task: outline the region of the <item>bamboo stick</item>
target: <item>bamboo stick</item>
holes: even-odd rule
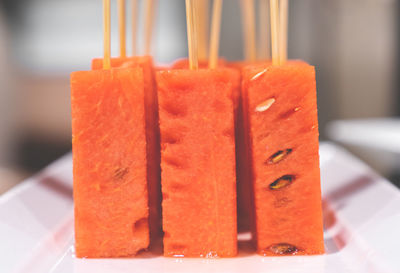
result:
[[[196,0],[186,0],[186,8],[187,30],[188,41],[189,61],[189,68],[193,70],[199,69],[198,68],[198,56],[197,29],[196,23],[197,19],[197,13],[196,6],[194,2]]]
[[[214,0],[212,19],[211,37],[210,42],[210,46],[209,53],[210,51],[209,62],[209,68],[213,69],[217,68],[218,64],[218,60],[220,33],[221,22],[222,12],[222,8],[223,0]]]
[[[125,5],[125,0],[118,0],[118,17],[119,37],[119,43],[120,57],[126,57],[126,19],[125,14],[126,16]]]
[[[279,65],[279,59],[280,61],[279,53],[279,49],[278,28],[278,17],[279,13],[278,0],[270,0],[270,5],[271,35],[272,56],[272,61],[273,65]]]
[[[288,27],[288,0],[280,0],[279,15],[279,62],[282,66],[287,60],[287,47]]]
[[[208,57],[209,31],[208,33],[209,25],[209,0],[196,0],[196,2],[198,14],[197,26],[198,38],[199,45],[198,46],[198,55],[200,60],[206,60]]]
[[[110,27],[111,23],[110,16],[110,0],[103,0],[103,46],[104,50],[103,63],[103,69],[110,69],[111,67],[111,46]]]

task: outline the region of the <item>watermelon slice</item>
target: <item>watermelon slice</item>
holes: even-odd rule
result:
[[[173,70],[157,72],[161,139],[161,160],[163,203],[164,255],[172,257],[228,257],[235,256],[237,252],[236,197],[234,119],[234,103],[241,76],[237,71],[229,69],[222,69],[210,70],[201,69],[199,70]]]
[[[146,140],[145,129],[144,84],[142,70],[138,68],[119,69],[73,72],[71,76],[73,155],[73,168],[74,188],[76,256],[92,258],[132,256],[149,245],[148,211],[148,194],[146,176]]]
[[[138,67],[143,70],[145,99],[146,129],[147,178],[148,182],[150,215],[149,218],[150,222],[151,240],[152,243],[158,241],[162,234],[161,221],[161,207],[160,156],[160,141],[158,121],[158,109],[157,94],[155,84],[155,78],[153,62],[151,56],[136,56],[132,57],[124,58],[119,57],[115,58],[111,58],[111,67]],[[92,70],[102,69],[103,61],[102,59],[92,59]]]
[[[268,65],[247,67],[243,71],[243,84],[244,114],[248,149],[250,153],[255,210],[255,232],[258,252],[263,255],[286,255],[319,254],[324,253],[318,145],[318,129],[315,72],[314,67],[299,61],[291,61],[281,66],[274,66]]]

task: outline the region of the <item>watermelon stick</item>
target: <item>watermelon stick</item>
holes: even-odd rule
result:
[[[209,52],[210,50],[209,63],[209,69],[213,69],[217,68],[218,62],[218,61],[219,39],[221,22],[222,8],[223,0],[214,0],[212,20],[211,36],[210,43],[210,47]]]
[[[270,38],[269,15],[269,0],[259,0],[259,9],[258,7],[259,15],[259,25],[258,50],[258,54],[257,58],[262,61],[271,59],[270,48]]]
[[[151,245],[156,242],[161,231],[161,207],[160,162],[159,140],[158,117],[157,97],[155,85],[153,60],[151,56],[136,56],[130,57],[119,57],[111,58],[111,68],[139,68],[142,72],[142,79],[144,82],[144,90],[146,139],[146,175],[149,197],[149,218],[148,220],[150,228]],[[136,54],[136,13],[137,4],[134,0],[132,3],[132,15],[135,26],[133,26],[134,48],[133,52]],[[92,60],[92,70],[100,70],[103,66],[103,58],[97,58]],[[149,29],[151,33],[151,28],[147,28]]]
[[[145,55],[150,55],[151,49],[152,40],[153,32],[154,19],[155,15],[155,10],[154,8],[155,4],[155,0],[148,0],[146,1],[145,12],[145,24],[144,22],[145,28]]]
[[[73,172],[75,239],[75,257],[84,258],[121,257],[132,256],[149,246],[149,214],[147,181],[146,138],[144,76],[143,69],[136,67],[127,67],[119,69],[114,69],[112,63],[116,58],[110,58],[110,0],[104,0],[104,54],[103,59],[99,59],[97,70],[83,71],[78,71],[71,73],[71,106],[72,128]]]
[[[118,17],[119,35],[120,58],[125,58],[126,56],[126,34],[125,11],[125,0],[118,0]]]
[[[103,34],[104,52],[104,56],[103,69],[110,69],[111,65],[111,50],[110,31],[110,27],[111,23],[110,16],[110,0],[103,0]]]
[[[263,65],[245,67],[242,72],[242,93],[246,134],[245,141],[249,152],[254,204],[257,250],[259,254],[267,256],[296,255],[311,255],[324,253],[323,230],[321,202],[320,175],[318,152],[318,126],[315,71],[314,67],[302,61],[286,61],[288,1],[271,0],[271,15],[272,65],[268,62]]]
[[[197,24],[196,26],[197,18],[197,9],[194,0],[186,0],[186,6],[187,28],[188,41],[189,61],[189,68],[192,70],[197,70],[198,68],[198,53],[197,30]]]
[[[137,0],[131,0],[131,6],[132,20],[131,24],[132,30],[132,56],[135,56],[137,53],[137,43],[136,39],[137,33]]]
[[[241,3],[242,7],[243,33],[244,37],[245,57],[246,61],[250,61],[252,62],[256,60],[256,54],[255,31],[255,24],[254,20],[255,16],[254,11],[254,0],[242,0]]]
[[[197,12],[194,0],[186,0],[189,58],[189,69],[185,68],[179,69],[163,70],[156,72],[159,103],[159,121],[161,136],[161,178],[163,198],[162,207],[164,238],[164,257],[231,257],[237,255],[236,189],[234,124],[235,120],[235,96],[240,85],[240,75],[238,71],[222,67],[215,69],[198,69],[197,32]]]

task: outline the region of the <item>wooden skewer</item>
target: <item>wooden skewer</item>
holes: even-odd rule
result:
[[[120,53],[120,57],[126,57],[126,28],[125,9],[125,0],[118,0],[118,8],[119,36],[119,43]]]
[[[282,66],[287,60],[287,47],[288,27],[288,0],[280,0],[279,15],[279,62]]]
[[[194,2],[196,0],[186,0],[186,8],[187,30],[188,41],[189,61],[189,68],[193,70],[199,69],[198,68],[198,59],[197,28],[196,24],[197,20],[197,13],[196,6]]]
[[[197,27],[198,33],[198,43],[199,41],[198,50],[198,55],[200,60],[206,60],[208,56],[208,46],[209,40],[208,33],[209,23],[208,25],[209,19],[208,11],[209,9],[209,0],[196,0],[197,9],[198,13]]]
[[[132,54],[134,57],[137,53],[137,0],[131,0],[131,6],[132,20],[131,24],[132,30]]]
[[[154,14],[155,10],[154,8],[155,4],[155,0],[146,0],[145,13],[145,53],[146,55],[150,55],[151,51],[151,45],[153,33]]]
[[[241,2],[242,6],[242,10],[244,39],[245,55],[245,59],[248,61],[255,61],[256,59],[256,53],[255,30],[255,24],[254,20],[255,16],[254,7],[254,0],[242,0]]]
[[[271,58],[270,49],[271,51],[270,42],[270,22],[269,17],[270,19],[269,10],[269,1],[267,0],[259,0],[259,30],[258,59],[261,60],[268,60]]]
[[[111,23],[110,16],[110,0],[103,0],[103,44],[104,48],[103,65],[103,69],[110,69],[111,67],[111,49],[110,28]]]
[[[222,8],[223,0],[214,0],[213,9],[211,31],[210,47],[209,52],[210,52],[209,61],[209,69],[213,69],[217,68],[218,64],[218,59],[219,41],[221,22],[222,12]]]
[[[271,35],[272,55],[272,64],[275,65],[279,65],[279,59],[280,61],[279,54],[279,49],[278,28],[278,0],[270,0],[270,5]]]

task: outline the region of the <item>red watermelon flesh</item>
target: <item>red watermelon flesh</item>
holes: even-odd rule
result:
[[[161,235],[161,208],[160,155],[160,140],[158,122],[158,102],[155,81],[155,75],[153,61],[151,56],[136,56],[123,58],[119,57],[115,58],[111,58],[111,67],[137,67],[143,69],[144,85],[146,122],[147,164],[147,175],[149,195],[150,219],[151,242],[157,241]],[[92,70],[102,69],[103,61],[102,59],[92,59]]]
[[[72,118],[73,150],[73,168],[74,188],[76,256],[90,258],[131,256],[148,247],[149,241],[148,214],[148,197],[146,175],[146,145],[143,77],[142,70],[137,68],[119,69],[75,72],[71,74]]]
[[[257,250],[261,255],[285,255],[318,254],[324,253],[318,145],[318,129],[315,72],[314,67],[300,61],[291,61],[281,66],[268,65],[248,67],[243,70],[243,84],[242,88],[244,101],[245,123],[248,139],[247,144],[250,152],[255,208]]]
[[[236,199],[235,153],[234,126],[234,107],[235,93],[240,81],[239,72],[229,69],[222,69],[210,70],[202,69],[198,70],[174,70],[157,72],[161,139],[161,157],[163,204],[164,256],[183,257],[228,257],[235,256],[237,252]]]

